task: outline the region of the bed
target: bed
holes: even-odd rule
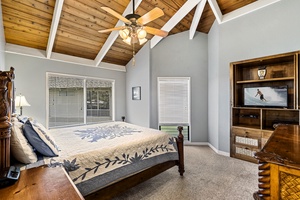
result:
[[[50,167],[64,167],[67,172],[79,190],[86,199],[93,199],[97,197],[101,197],[101,199],[109,199],[118,194],[174,166],[178,166],[180,176],[184,174],[183,142],[182,127],[179,127],[179,137],[173,138],[168,135],[157,130],[143,127],[123,122],[112,122],[65,128],[47,130],[39,123],[33,119],[24,120],[24,124],[20,125],[21,118],[17,120],[15,116],[11,116],[10,111],[13,106],[13,93],[12,88],[14,76],[14,69],[12,68],[7,72],[1,72],[1,86],[0,90],[1,94],[1,107],[7,112],[1,112],[0,121],[1,135],[0,140],[1,162],[1,170],[10,166],[10,137],[12,132],[12,144],[14,144],[16,131],[22,127],[23,133],[30,144],[33,145],[35,150],[39,150],[40,141],[34,143],[31,138],[32,129],[38,137],[34,138],[44,139],[49,148],[47,152],[42,152],[43,157],[38,153],[37,159],[26,165],[22,168],[30,168],[42,165],[47,165]],[[40,150],[45,151],[45,146]],[[15,153],[13,148],[11,153]]]

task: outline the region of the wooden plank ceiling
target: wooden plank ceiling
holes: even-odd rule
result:
[[[108,38],[109,34],[98,33],[98,30],[112,28],[116,26],[118,19],[101,9],[102,6],[106,6],[114,10],[122,15],[127,6],[131,6],[130,12],[132,9],[131,2],[128,0],[64,0],[63,3],[56,33],[54,39],[52,52],[58,53],[94,60]],[[18,45],[46,51],[50,32],[53,15],[56,3],[55,0],[1,0],[6,44],[7,43]],[[187,1],[185,0],[142,0],[135,12],[141,16],[156,7],[160,8],[165,12],[163,16],[147,24],[149,26],[159,29],[161,29],[172,17]],[[133,47],[124,43],[119,36],[113,43],[101,61],[124,66],[131,60]],[[206,3],[196,30],[204,33],[208,33],[215,19],[215,16],[210,5],[207,1]],[[255,0],[215,0],[222,14],[224,15],[249,4],[255,2]],[[176,34],[190,29],[196,8],[195,6],[170,31],[169,35]],[[134,48],[137,53],[142,46],[136,44]],[[147,34],[147,40],[152,39],[153,35]]]

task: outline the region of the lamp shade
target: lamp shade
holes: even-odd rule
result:
[[[130,31],[126,28],[124,29],[119,31],[119,35],[120,35],[122,39],[126,40],[128,38]]]
[[[17,95],[19,96],[16,96],[15,101],[15,106],[17,107],[30,106],[30,105],[27,101],[25,97],[26,96],[21,95]]]
[[[145,39],[145,38],[147,34],[147,33],[144,29],[140,28],[137,30],[137,32],[138,38],[141,39]]]

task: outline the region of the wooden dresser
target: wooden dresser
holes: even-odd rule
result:
[[[259,161],[259,190],[253,194],[255,200],[266,199],[278,200],[283,199],[300,199],[300,126],[296,125],[280,125],[274,132],[267,143],[264,147],[260,152],[256,153],[256,157]]]
[[[11,200],[42,200],[65,200],[63,199],[70,200],[68,199],[77,200],[82,200],[84,199],[66,173],[64,169],[59,167],[55,168],[42,167],[34,168],[22,171],[21,172],[19,180],[13,185],[5,188],[0,189],[0,199]]]

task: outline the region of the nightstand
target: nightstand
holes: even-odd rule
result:
[[[61,167],[52,168],[44,166],[34,168],[21,171],[20,177],[18,181],[14,185],[4,188],[0,189],[1,198],[9,200],[11,199],[18,200],[41,200],[39,199],[48,200],[64,200],[62,199],[82,200],[84,199],[74,184],[66,173],[64,169]]]

